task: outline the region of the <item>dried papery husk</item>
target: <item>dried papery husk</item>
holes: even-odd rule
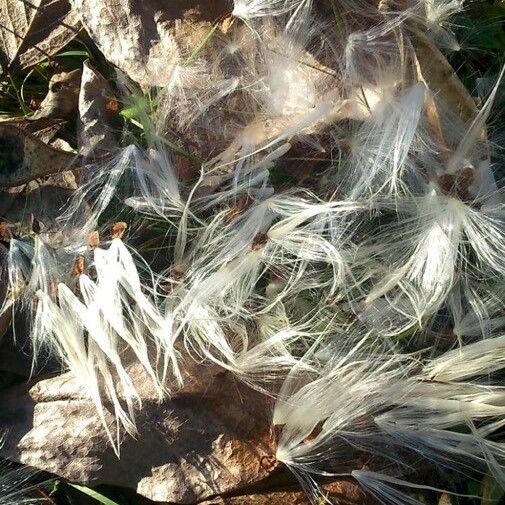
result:
[[[155,390],[148,388],[149,381],[140,369],[129,370],[143,398],[143,409],[138,414],[139,433],[136,440],[122,433],[121,459],[117,459],[85,390],[69,374],[43,380],[28,388],[23,384],[2,392],[2,412],[0,416],[0,428],[9,427],[4,446],[0,450],[3,457],[57,474],[75,482],[92,485],[105,484],[134,488],[139,494],[155,501],[188,504],[198,502],[216,495],[228,494],[261,481],[276,469],[277,465],[265,464],[275,451],[268,421],[269,399],[235,382],[231,375],[205,366],[188,367],[189,384],[172,398],[159,404]],[[108,412],[107,419],[112,423],[112,416]]]

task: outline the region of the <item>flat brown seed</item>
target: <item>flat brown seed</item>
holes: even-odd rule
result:
[[[117,222],[113,224],[111,228],[111,232],[112,238],[117,238],[121,239],[123,236],[127,228],[127,224],[124,222]]]
[[[443,174],[438,177],[437,181],[440,189],[444,195],[448,196],[453,196],[455,192],[455,176],[451,174]]]
[[[254,238],[251,246],[252,250],[256,251],[264,247],[268,241],[268,237],[267,233],[263,232],[258,232]]]
[[[88,244],[91,249],[94,249],[98,247],[100,243],[100,239],[99,232],[97,231],[93,231],[89,236],[88,240]]]
[[[85,258],[82,256],[78,256],[75,261],[74,263],[73,274],[76,276],[83,274],[83,273],[85,269]]]
[[[36,234],[40,234],[41,230],[40,222],[38,220],[35,216],[35,215],[32,214],[31,217],[31,227],[32,231]]]

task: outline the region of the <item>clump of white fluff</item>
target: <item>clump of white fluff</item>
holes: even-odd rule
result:
[[[276,399],[272,422],[276,426],[277,459],[292,470],[315,504],[321,499],[318,477],[344,476],[355,480],[369,496],[388,504],[417,503],[411,493],[431,489],[416,480],[417,464],[430,466],[434,471],[490,473],[503,485],[505,446],[493,437],[505,423],[505,397],[499,379],[505,363],[503,300],[505,233],[504,195],[496,178],[485,129],[504,72],[475,119],[465,123],[420,74],[412,33],[423,30],[437,42],[452,40],[445,20],[462,7],[460,1],[387,2],[333,1],[331,9],[310,0],[235,0],[228,27],[195,57],[175,64],[164,90],[158,90],[156,114],[140,113],[144,144],[122,147],[109,161],[87,165],[79,188],[53,228],[15,234],[9,248],[9,306],[17,301],[33,311],[32,338],[36,354],[48,348],[82,384],[95,406],[118,456],[120,433],[136,434],[135,417],[143,402],[129,367],[139,364],[161,400],[184,385],[186,363],[191,359],[223,368],[251,387]],[[193,157],[167,137],[175,132],[200,151]],[[106,409],[114,410],[115,426],[107,422]],[[119,212],[127,223],[112,226]]]

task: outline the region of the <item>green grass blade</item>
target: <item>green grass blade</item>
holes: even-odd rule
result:
[[[217,23],[213,25],[213,26],[206,36],[199,45],[197,45],[193,52],[190,55],[187,59],[184,64],[184,66],[187,66],[191,64],[197,58],[199,54],[203,49],[214,34],[219,25],[218,23]]]
[[[96,491],[89,488],[88,487],[70,483],[68,485],[87,495],[104,505],[119,505],[118,503],[108,498]]]

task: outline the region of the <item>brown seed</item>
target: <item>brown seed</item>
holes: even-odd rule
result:
[[[32,214],[31,215],[31,227],[32,231],[36,234],[40,234],[41,231],[41,227],[40,223],[36,217]]]
[[[266,232],[258,232],[254,238],[252,242],[251,248],[255,251],[260,249],[264,247],[268,241],[268,236]]]
[[[227,16],[221,21],[220,28],[221,32],[226,35],[229,31],[232,26],[234,21],[234,17],[230,15],[231,16]]]
[[[243,213],[252,203],[252,199],[246,194],[241,194],[237,199],[237,203],[232,207],[230,208],[225,217],[225,222],[228,224],[232,222],[237,217]]]
[[[89,235],[88,240],[88,244],[91,249],[94,249],[98,247],[100,243],[100,238],[99,233],[98,231],[94,231]]]
[[[312,432],[307,435],[303,440],[304,445],[309,445],[313,440],[317,438],[322,431],[323,427],[325,421],[321,421],[317,423],[317,425],[313,428]]]
[[[281,424],[277,425],[277,424],[273,426],[273,435],[275,439],[279,439],[283,430],[285,426],[285,424]]]
[[[447,196],[453,197],[465,202],[471,201],[471,195],[469,189],[475,180],[475,169],[469,165],[458,170],[456,174],[443,174],[439,176],[437,182],[442,192]]]
[[[111,232],[112,238],[115,238],[122,239],[123,236],[128,226],[125,222],[117,222],[113,224],[111,228]]]
[[[114,113],[118,112],[119,108],[119,106],[118,101],[114,99],[111,99],[107,101],[105,106],[107,111],[110,112]]]
[[[74,263],[73,274],[74,276],[78,276],[84,273],[85,267],[86,266],[85,262],[85,258],[82,256],[78,256],[75,261]]]
[[[447,196],[454,196],[455,192],[455,184],[456,180],[454,175],[450,174],[443,174],[438,177],[437,181],[440,188],[443,194]]]
[[[470,186],[474,183],[475,179],[475,172],[472,166],[468,166],[461,169],[457,174],[456,184],[458,192],[461,192],[466,194],[470,192],[469,191]]]
[[[337,141],[338,147],[343,153],[350,153],[352,148],[350,141],[347,139],[341,139]]]

